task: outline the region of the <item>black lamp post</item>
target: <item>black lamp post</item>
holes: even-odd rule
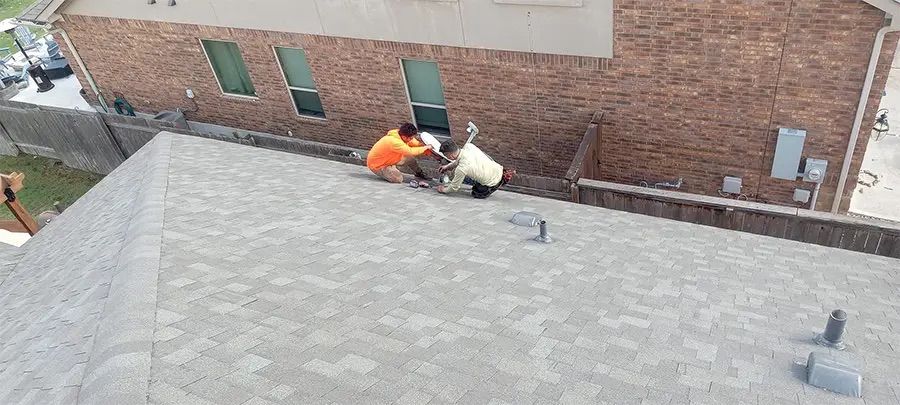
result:
[[[4,31],[14,39],[15,43],[24,56],[28,66],[26,69],[38,87],[37,92],[47,92],[55,87],[44,70],[41,63],[32,64],[30,58],[15,32],[18,25],[10,20],[5,20],[3,23],[5,29]],[[8,28],[6,24],[10,24]]]
[[[884,136],[890,129],[888,118],[888,109],[880,109],[876,115],[877,117],[872,131],[872,135],[876,141],[880,141]]]

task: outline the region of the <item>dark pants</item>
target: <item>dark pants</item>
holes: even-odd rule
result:
[[[498,184],[494,186],[487,186],[474,181],[472,181],[472,189],[471,194],[474,198],[479,199],[485,199],[488,197],[508,182],[507,176],[503,176]],[[468,177],[466,180],[470,180]]]

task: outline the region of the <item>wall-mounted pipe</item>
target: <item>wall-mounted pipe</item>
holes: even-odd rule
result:
[[[885,37],[888,33],[900,31],[900,21],[892,20],[891,24],[880,29],[876,35],[865,80],[845,155],[833,203],[831,212],[837,214],[839,211],[854,153],[865,114],[870,93],[874,82],[874,78],[884,41]]]
[[[104,111],[109,112],[108,106],[103,96],[90,72],[87,68],[85,64],[72,41],[64,29],[58,28],[49,32],[52,34],[59,33],[60,35],[66,43],[73,56],[84,75]]]

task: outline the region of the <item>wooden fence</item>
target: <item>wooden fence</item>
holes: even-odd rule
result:
[[[577,185],[578,200],[584,204],[727,229],[740,231],[891,257],[900,258],[900,225],[884,221],[861,219],[801,209],[690,194],[680,192],[617,184],[581,178]]]
[[[83,170],[104,174],[108,173],[124,161],[124,157],[108,129],[96,112],[63,109],[10,102],[3,102],[0,106],[0,142],[8,143],[2,149],[9,149],[13,146],[26,153],[41,155],[60,159],[67,166]]]
[[[161,131],[167,131],[301,154],[310,155],[362,165],[365,152],[350,148],[250,131],[239,131],[207,124],[197,131],[185,128],[179,128],[175,122],[114,114],[56,108],[9,101],[0,101],[0,155],[14,155],[22,152],[61,160],[66,166],[99,174],[107,174],[142,147]]]

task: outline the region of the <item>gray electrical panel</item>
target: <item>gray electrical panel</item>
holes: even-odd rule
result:
[[[805,130],[785,128],[781,128],[779,131],[777,144],[771,173],[771,177],[788,180],[797,180],[803,149],[807,132]]]

